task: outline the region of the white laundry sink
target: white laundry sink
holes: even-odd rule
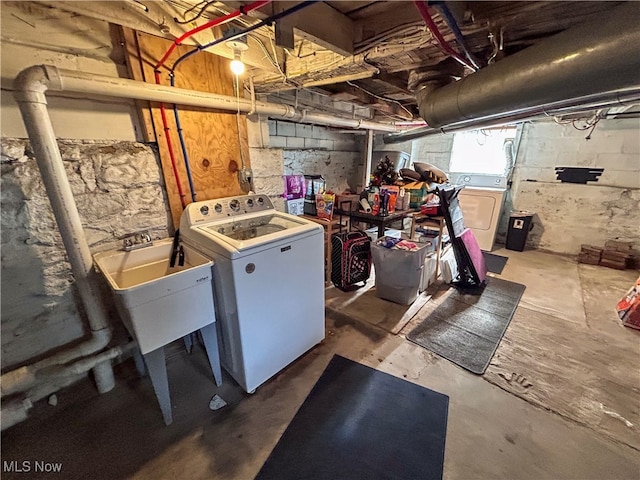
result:
[[[143,354],[150,352],[203,327],[215,322],[212,282],[212,268],[213,262],[189,247],[184,245],[185,263],[182,267],[169,268],[169,261],[172,250],[172,238],[154,242],[151,246],[129,251],[120,250],[97,253],[94,258],[98,270],[104,275],[114,294],[117,307],[127,328],[137,341]]]

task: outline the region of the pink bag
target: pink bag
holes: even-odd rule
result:
[[[305,179],[303,175],[285,175],[285,191],[283,196],[288,200],[297,199],[303,198],[305,193]]]

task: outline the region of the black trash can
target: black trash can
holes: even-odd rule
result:
[[[519,212],[512,212],[509,219],[509,224],[506,241],[506,248],[510,250],[519,251],[523,251],[525,247],[528,233],[533,227],[532,221],[534,214],[530,212],[521,211]]]

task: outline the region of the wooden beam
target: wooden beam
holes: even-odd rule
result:
[[[408,114],[404,109],[394,102],[389,102],[375,96],[371,95],[363,90],[348,84],[340,84],[332,87],[331,91],[335,92],[332,96],[334,99],[343,101],[359,103],[366,106],[369,106],[383,113],[396,116],[405,117],[409,120]]]
[[[397,76],[381,72],[372,77],[373,80],[376,80],[391,86],[405,94],[410,95],[414,95],[407,88],[408,86],[407,81]]]
[[[150,9],[147,13],[136,7],[133,2],[113,1],[100,2],[96,1],[43,1],[42,4],[57,9],[101,20],[137,31],[164,38],[171,41],[189,30],[205,23],[208,19],[203,19],[184,25],[176,24],[172,18],[179,12],[171,6],[169,2],[149,1],[144,4]],[[265,56],[263,51],[254,41],[249,41],[249,50],[243,53],[242,60],[244,64],[278,75],[278,71]],[[200,45],[208,43],[222,35],[223,29],[216,28],[215,32],[211,29],[207,29],[184,41],[182,45]],[[234,52],[223,43],[207,49],[206,51],[232,60]],[[269,38],[262,36],[257,32],[253,32],[252,36],[261,37],[264,44],[269,45]],[[160,26],[164,18],[165,28],[170,29],[168,34],[161,33]]]
[[[351,19],[323,2],[318,2],[296,13],[288,16],[279,21],[280,28],[293,28],[300,37],[323,47],[344,56],[353,55],[354,33],[355,24]],[[292,2],[283,2],[277,1],[272,3],[274,13],[292,7]]]

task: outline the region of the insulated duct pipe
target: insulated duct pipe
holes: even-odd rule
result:
[[[302,111],[288,105],[239,99],[235,97],[178,88],[125,79],[63,69],[48,65],[32,66],[26,70],[38,69],[44,72],[49,80],[48,87],[50,91],[65,91],[95,95],[170,103],[236,112],[239,108],[240,112],[247,113],[253,110],[257,113],[279,118],[302,122],[389,132],[397,131],[396,125],[366,120],[351,119],[327,114]]]
[[[421,116],[434,129],[471,119],[476,119],[496,115],[508,116],[512,112],[601,92],[611,91],[640,85],[640,57],[637,52],[640,41],[640,9],[635,2],[630,2],[613,10],[610,14],[600,16],[596,21],[583,24],[565,31],[474,73],[459,81],[431,92],[417,92],[416,96]]]
[[[453,133],[461,131],[505,125],[528,120],[541,119],[561,115],[572,114],[614,107],[626,106],[640,103],[640,86],[587,96],[523,109],[504,114],[500,114],[468,120],[437,128],[426,126],[395,134],[387,134],[382,137],[385,144],[400,143],[431,135]]]

